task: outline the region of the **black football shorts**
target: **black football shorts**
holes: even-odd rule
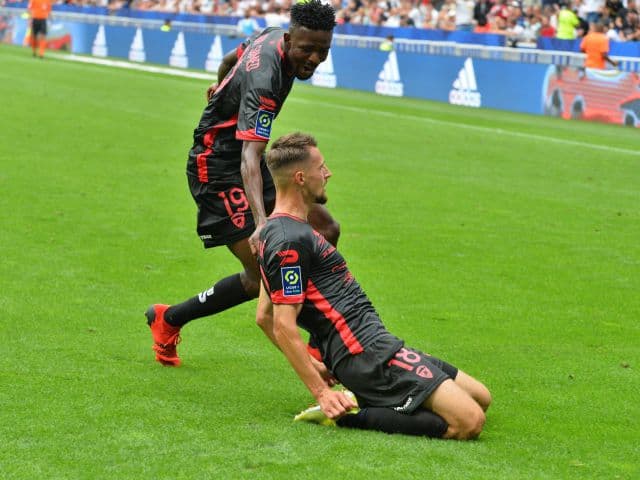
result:
[[[197,177],[188,176],[189,187],[193,198],[198,208],[197,217],[197,232],[203,243],[205,248],[209,248],[224,245],[230,245],[251,235],[255,229],[255,224],[248,200],[245,193],[242,178],[238,176],[210,180],[207,184],[200,182]],[[263,185],[263,200],[267,215],[272,211],[275,201],[275,188],[271,176],[263,160],[261,165]]]
[[[390,335],[381,338],[368,347],[360,354],[346,357],[334,367],[334,374],[339,381],[356,395],[360,407],[383,407],[392,408],[400,412],[409,414],[418,409],[443,381],[456,378],[458,369],[442,360],[414,349],[404,346],[400,350],[387,348],[393,345],[397,347],[396,338]]]
[[[33,19],[32,22],[32,36],[35,37],[40,34],[45,35],[46,37],[47,31],[47,20],[45,19]]]

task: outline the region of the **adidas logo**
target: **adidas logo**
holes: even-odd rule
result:
[[[462,69],[459,71],[457,79],[453,83],[449,95],[449,103],[456,105],[460,105],[472,107],[481,107],[481,95],[478,89],[473,64],[471,58],[467,58]]]
[[[98,57],[106,57],[108,53],[107,49],[106,38],[105,32],[104,25],[99,25],[97,33],[92,46],[92,55]]]
[[[382,70],[379,74],[379,78],[375,85],[375,92],[379,94],[393,96],[403,96],[403,83],[401,82],[396,53],[395,51],[391,51],[387,60],[384,65]]]
[[[186,54],[186,47],[183,32],[180,32],[177,37],[170,55],[169,61],[169,65],[172,66],[182,68],[188,68],[188,58]]]
[[[216,35],[214,40],[211,46],[207,57],[205,63],[205,70],[211,72],[217,72],[219,67],[222,62],[224,55],[220,35]]]
[[[137,28],[134,38],[131,45],[128,57],[130,61],[141,62],[146,62],[146,56],[144,48],[143,36],[142,33],[141,28]]]
[[[315,86],[319,86],[329,88],[335,88],[337,84],[337,78],[335,74],[333,64],[331,52],[329,52],[327,59],[319,65],[311,79],[311,83]]]

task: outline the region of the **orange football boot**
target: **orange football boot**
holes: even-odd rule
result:
[[[148,308],[145,314],[147,322],[151,330],[154,342],[153,349],[156,353],[156,360],[166,366],[179,366],[181,361],[177,353],[176,347],[180,340],[180,327],[173,326],[167,323],[164,318],[164,314],[170,305],[154,304]]]

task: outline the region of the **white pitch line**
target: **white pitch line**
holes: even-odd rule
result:
[[[466,129],[495,134],[508,135],[529,139],[562,144],[593,149],[626,154],[640,156],[640,148],[635,150],[589,143],[534,134],[496,128],[486,127],[425,117],[407,114],[402,114],[381,110],[375,110],[359,107],[332,104],[329,108],[336,108],[360,113],[375,114],[382,116],[397,118],[408,119],[434,124]],[[316,108],[324,105],[295,97],[294,102],[314,104]]]
[[[375,110],[359,107],[332,104],[329,108],[340,109],[360,113],[375,114],[388,117],[409,119],[429,123],[495,134],[506,135],[528,139],[561,144],[610,152],[640,156],[640,149],[635,150],[612,146],[607,146],[572,140],[496,128],[492,128],[413,115],[390,112],[382,110]],[[60,59],[142,71],[198,79],[203,79],[211,81],[215,80],[215,74],[202,73],[165,67],[160,67],[123,61],[70,54],[66,55],[58,54],[50,54],[50,56]],[[324,104],[293,97],[288,101],[310,104],[314,104],[316,108]]]
[[[198,79],[203,79],[213,81],[216,76],[213,72],[209,74],[177,69],[166,67],[161,67],[134,63],[132,62],[84,56],[72,54],[49,54],[49,56],[54,58],[92,64],[135,70],[153,73],[157,73],[175,76],[179,76]]]

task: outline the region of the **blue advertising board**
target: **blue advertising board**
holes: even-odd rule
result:
[[[637,73],[626,72],[600,73],[581,69],[541,64],[449,54],[438,55],[415,51],[381,51],[376,49],[342,45],[338,43],[333,46],[327,59],[318,69],[310,81],[313,85],[331,88],[339,87],[372,92],[383,95],[422,98],[475,108],[491,108],[525,113],[554,115],[566,118],[582,118],[638,126],[640,115],[640,81]],[[211,71],[213,79],[225,53],[237,47],[241,39],[229,36],[171,30],[167,32],[152,28],[89,24],[73,21],[52,21],[50,42],[75,53],[106,57],[117,57],[134,61]],[[15,19],[14,43],[23,44],[28,31],[26,19]]]

